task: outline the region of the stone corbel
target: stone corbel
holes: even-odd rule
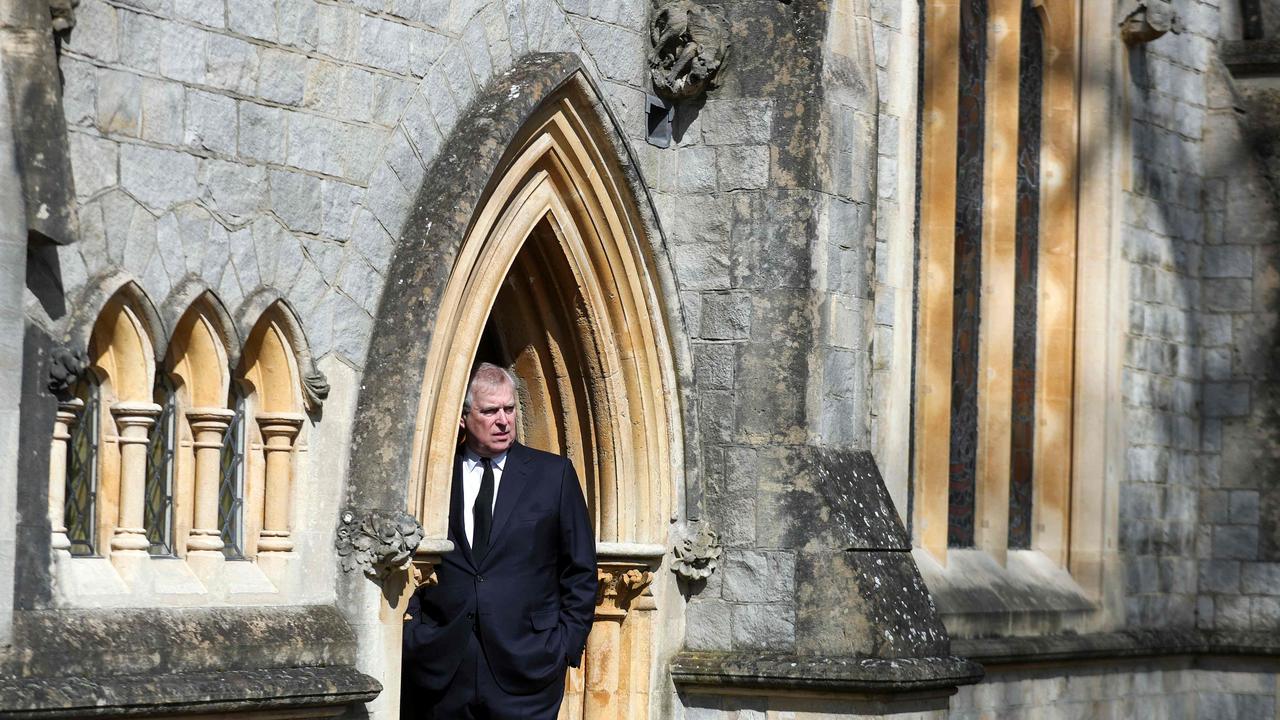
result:
[[[722,550],[718,535],[706,524],[702,522],[697,532],[672,548],[673,560],[671,567],[673,571],[688,582],[702,581],[709,577],[717,567]]]
[[[302,379],[303,396],[305,407],[308,412],[316,413],[320,411],[331,390],[330,385],[325,374],[317,368],[313,368],[310,372],[306,373]]]
[[[415,553],[424,536],[423,528],[415,517],[406,512],[374,509],[361,511],[354,508],[346,508],[342,513],[335,543],[342,569],[347,572],[361,571],[364,575],[380,583],[396,572],[410,570]]]
[[[76,25],[75,8],[80,4],[80,0],[48,0],[52,28],[55,33],[69,33]]]
[[[716,77],[726,61],[729,51],[729,34],[727,21],[719,12],[686,0],[664,2],[654,13],[651,30],[650,74],[655,94],[671,102],[694,98],[716,87]]]
[[[1169,32],[1180,34],[1182,30],[1182,20],[1168,0],[1136,0],[1120,24],[1122,40],[1130,46],[1154,41]]]

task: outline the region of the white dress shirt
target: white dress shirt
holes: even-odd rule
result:
[[[480,457],[469,448],[465,448],[462,464],[464,529],[469,547],[474,545],[474,507],[480,488],[484,469]],[[494,477],[493,496],[494,507],[490,507],[491,513],[495,506],[507,453],[503,453],[490,459]]]

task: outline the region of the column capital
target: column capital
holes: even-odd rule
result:
[[[139,425],[148,426],[152,425],[163,409],[157,404],[148,402],[122,401],[112,405],[110,410],[117,423],[124,425]]]
[[[653,574],[647,563],[634,561],[604,561],[598,563],[597,570],[598,589],[596,607],[596,619],[621,621],[625,618],[633,600],[644,592],[653,580]]]
[[[195,431],[208,430],[224,431],[235,417],[235,411],[226,408],[210,407],[199,407],[186,410],[186,416],[190,425]]]
[[[84,401],[78,398],[73,397],[65,400],[59,400],[57,407],[57,419],[71,424],[75,422],[80,412],[84,409],[85,405]]]
[[[298,435],[305,420],[305,416],[295,413],[264,413],[257,413],[255,417],[264,440],[269,440],[275,437],[283,437],[291,442]]]

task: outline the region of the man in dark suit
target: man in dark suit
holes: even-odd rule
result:
[[[514,377],[506,370],[486,362],[476,369],[469,384],[460,424],[466,439],[455,461],[449,520],[449,538],[456,548],[441,559],[436,585],[419,589],[410,600],[403,635],[402,717],[457,720],[473,718],[554,720],[562,700],[566,666],[578,666],[592,622],[597,589],[595,547],[592,526],[574,468],[567,459],[514,443],[516,400]]]

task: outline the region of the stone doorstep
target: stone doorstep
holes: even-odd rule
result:
[[[280,711],[307,708],[310,716],[335,714],[348,704],[369,702],[383,690],[380,683],[349,666],[279,668],[164,674],[79,677],[13,678],[0,679],[0,716],[12,719],[161,716],[167,717],[196,714],[250,713],[270,710],[274,718]],[[316,712],[331,707],[335,712]]]

